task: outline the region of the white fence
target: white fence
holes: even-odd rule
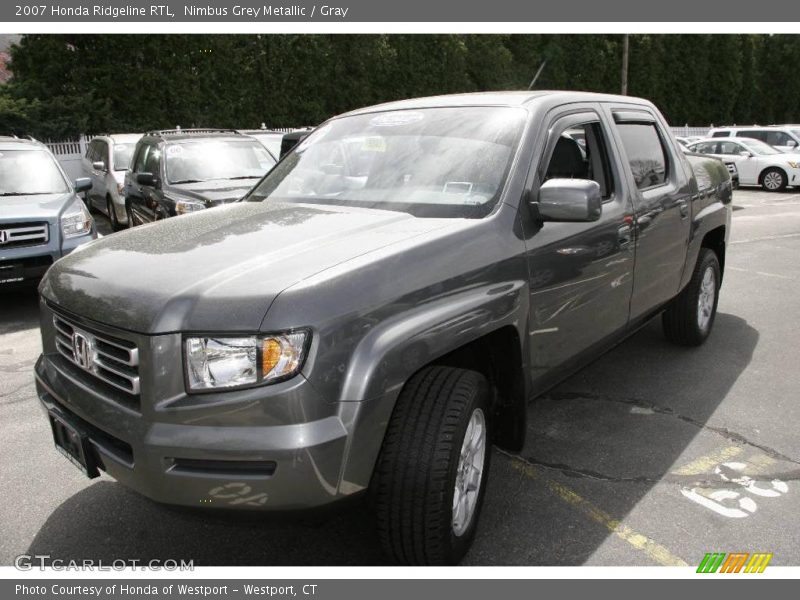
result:
[[[78,139],[54,141],[50,140],[45,143],[55,156],[70,179],[75,179],[82,176],[81,159],[85,155],[87,144],[92,138],[82,135]]]
[[[680,136],[684,137],[695,136],[706,137],[712,126],[706,127],[689,127],[688,125],[681,127],[672,126],[671,129],[675,136]]]

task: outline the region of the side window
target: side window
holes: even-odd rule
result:
[[[91,162],[92,160],[93,162],[92,154],[93,156],[94,142],[92,141],[91,140],[87,146],[85,154],[85,158]]]
[[[156,147],[150,147],[150,150],[146,158],[144,166],[144,172],[152,173],[154,176],[159,177],[160,171],[159,167],[160,163],[161,151]]]
[[[601,124],[596,120],[571,127],[563,132],[558,138],[552,151],[544,177],[544,181],[555,178],[580,179],[589,179],[597,182],[600,186],[603,199],[609,199],[613,193],[613,181],[605,136]]]
[[[756,139],[767,143],[769,132],[761,130],[742,130],[736,135],[739,137],[744,137]]]
[[[728,141],[729,142],[723,142],[719,144],[720,148],[717,154],[732,155],[737,155],[745,149],[737,143]]]
[[[668,163],[666,153],[655,123],[622,122],[617,124],[636,185],[641,190],[665,184],[668,174]]]
[[[727,130],[719,130],[721,131],[716,131],[710,136],[715,138],[720,137],[729,137],[731,133]]]
[[[698,153],[705,154],[711,154],[716,153],[716,146],[719,144],[715,142],[704,142],[700,143],[693,147],[693,150]]]
[[[145,163],[150,146],[143,143],[139,148],[137,152],[136,157],[133,163],[133,172],[136,173],[144,172]]]
[[[108,146],[103,140],[99,140],[95,149],[96,156],[93,160],[102,162],[108,169]]]
[[[766,143],[775,146],[788,146],[792,140],[789,135],[781,131],[768,131],[766,138]]]

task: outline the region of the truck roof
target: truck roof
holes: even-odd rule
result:
[[[538,91],[507,91],[467,93],[433,96],[390,102],[348,112],[344,115],[352,115],[406,109],[415,109],[440,107],[477,106],[522,106],[544,98],[566,102],[591,102],[606,101],[623,102],[631,104],[651,105],[648,101],[634,97],[600,93],[557,90]]]

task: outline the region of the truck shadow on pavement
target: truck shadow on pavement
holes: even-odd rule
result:
[[[464,564],[580,565],[591,561],[592,554],[612,535],[610,524],[623,520],[656,484],[670,479],[686,448],[700,436],[719,436],[707,428],[707,422],[750,361],[760,335],[744,319],[720,312],[713,335],[703,347],[686,350],[666,343],[657,319],[603,357],[530,405],[527,447],[516,455],[495,451],[487,496],[477,538]],[[64,560],[101,559],[106,563],[118,559],[193,559],[195,565],[369,565],[385,563],[367,507],[357,504],[317,524],[286,517],[251,514],[223,515],[157,505],[105,477],[71,497],[51,514],[34,539],[27,552]],[[631,553],[610,564],[659,564],[658,555]],[[651,516],[654,524],[682,518],[677,514]],[[696,557],[682,556],[689,563]]]
[[[39,321],[38,294],[35,286],[31,285],[17,290],[0,293],[0,335],[38,327]],[[38,330],[35,334],[38,339]]]

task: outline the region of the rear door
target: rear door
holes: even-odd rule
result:
[[[672,143],[664,125],[654,112],[647,107],[626,105],[607,105],[608,114],[614,122],[614,136],[620,155],[625,159],[628,184],[633,191],[634,225],[636,244],[636,260],[630,318],[635,319],[660,306],[675,296],[678,292],[686,258],[690,232],[692,188],[684,166],[685,160]]]
[[[531,194],[534,198],[540,184],[552,178],[587,179],[599,182],[603,198],[602,212],[598,221],[583,223],[547,222],[534,225],[533,231],[526,232],[527,258],[530,286],[529,344],[531,357],[531,375],[537,387],[544,387],[562,371],[561,367],[590,353],[592,348],[627,326],[633,281],[634,251],[632,241],[632,207],[630,195],[622,173],[623,166],[612,150],[608,121],[603,117],[598,104],[559,108],[548,116],[543,155],[535,157],[531,177]]]

